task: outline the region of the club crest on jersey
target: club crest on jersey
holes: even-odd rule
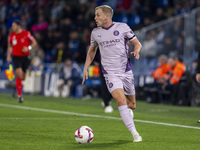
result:
[[[113,83],[109,83],[109,88],[112,88],[113,87]]]
[[[16,45],[17,44],[17,40],[15,39],[13,39],[12,42],[13,45]]]
[[[120,35],[119,34],[119,31],[116,30],[112,33],[116,36]]]

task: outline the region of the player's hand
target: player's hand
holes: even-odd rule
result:
[[[165,79],[163,78],[158,78],[157,81],[159,83],[164,83],[165,81]]]
[[[165,89],[167,85],[167,82],[164,82],[162,85],[162,90],[166,90]]]
[[[140,55],[139,56],[139,51],[135,50],[132,52],[131,51],[131,55],[134,55],[136,59],[139,59]]]
[[[10,63],[12,62],[12,59],[10,55],[8,56],[7,57],[7,62]]]
[[[22,52],[24,52],[25,53],[29,51],[28,47],[26,47],[24,46],[22,50]]]
[[[200,84],[200,73],[197,73],[196,76],[197,83],[198,81]]]
[[[88,80],[88,74],[87,69],[84,69],[83,71],[83,75],[82,86],[87,78]]]

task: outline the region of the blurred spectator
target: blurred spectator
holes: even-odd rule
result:
[[[194,59],[192,65],[191,73],[194,75],[195,75],[197,70],[198,64],[198,59]]]
[[[46,52],[47,51],[51,51],[53,47],[54,43],[53,32],[52,31],[48,31],[46,38],[45,37],[43,45],[44,47],[44,51]]]
[[[155,37],[153,37],[154,35],[153,31],[154,32],[153,30],[151,33],[147,33],[146,36],[146,38],[144,42],[143,43],[143,51],[142,49],[141,53],[146,56],[147,59],[155,58],[157,54],[157,46]]]
[[[42,48],[38,45],[36,46],[31,50],[30,55],[29,55],[31,60],[32,60],[36,57],[40,59],[42,61],[44,61],[44,52]]]
[[[184,45],[183,38],[182,37],[178,37],[176,40],[175,47],[175,51],[177,55],[182,56],[183,54]]]
[[[68,45],[68,55],[71,56],[72,59],[77,61],[79,56],[80,56],[80,50],[79,52],[81,42],[80,41],[79,36],[77,31],[73,31],[70,33],[70,37]]]
[[[162,85],[162,94],[164,91],[168,91],[170,92],[170,96],[169,100],[171,104],[180,105],[188,105],[187,98],[187,88],[185,76],[184,74],[186,70],[186,67],[183,62],[180,62],[178,58],[174,56],[170,56],[168,60],[169,65],[172,67],[172,70],[168,72],[169,78],[168,80],[164,80],[160,82]]]
[[[197,75],[196,73],[196,79],[199,84],[200,82],[200,52],[199,50],[197,62],[196,71]]]
[[[175,40],[176,42],[176,39],[180,36],[182,36],[182,32],[184,27],[183,25],[183,21],[184,21],[182,18],[178,17],[175,21],[173,27],[171,29],[171,33],[173,33],[173,37],[171,37],[174,43]]]
[[[163,10],[160,6],[159,8],[156,9],[156,13],[154,17],[154,22],[158,22],[163,20],[167,18],[165,16]]]
[[[66,18],[62,19],[60,24],[61,28],[60,28],[63,35],[62,36],[64,41],[65,39],[65,42],[68,42],[69,38],[69,34],[70,32],[74,27],[73,28],[74,25],[71,19],[69,18]]]
[[[159,98],[159,88],[161,87],[161,83],[168,79],[167,73],[172,69],[170,65],[167,62],[167,56],[165,55],[160,55],[158,59],[158,67],[154,70],[152,71],[151,75],[153,76],[154,80],[154,82],[149,84],[146,84],[144,87],[145,94],[145,98],[146,102],[151,103],[158,102],[162,102],[162,99]]]
[[[41,71],[43,70],[43,67],[44,69],[43,63],[41,59],[39,57],[35,56],[31,61],[30,70],[35,72],[37,76],[38,75],[42,73]]]
[[[173,8],[169,7],[168,6],[166,15],[168,19],[174,17],[174,13]]]
[[[53,62],[58,63],[64,62],[65,58],[66,60],[67,54],[67,53],[64,42],[61,41],[57,43],[55,49],[56,47],[56,51],[53,59]]]
[[[198,51],[200,50],[200,41],[199,43],[200,39],[200,20],[199,16],[200,18],[200,13],[198,14],[197,15],[197,19],[195,29],[195,50]]]
[[[20,11],[20,6],[17,0],[11,0],[9,4],[8,5],[7,13],[8,17],[11,17],[13,14],[13,12],[16,12],[16,17],[18,14],[19,9]]]
[[[79,32],[81,32],[85,26],[85,22],[83,14],[78,14],[77,18],[75,22],[76,26],[76,30]]]
[[[27,22],[25,14],[21,15],[21,21],[20,19],[22,29],[27,30]]]
[[[13,22],[16,20],[20,20],[20,16],[18,15],[18,11],[13,11],[11,15],[7,20],[6,27],[9,28],[11,27]]]
[[[147,26],[151,25],[151,21],[150,18],[146,17],[145,17],[143,21],[144,27]]]
[[[51,31],[55,31],[58,27],[57,19],[55,18],[51,18],[50,23],[48,26],[48,30]]]
[[[1,23],[5,23],[6,17],[7,17],[6,14],[7,9],[6,6],[5,6],[3,1],[0,1],[0,15],[1,13],[0,17],[0,21]]]
[[[60,29],[56,29],[53,33],[53,41],[55,45],[60,42],[64,40],[62,36],[63,36],[64,33],[62,34]]]
[[[64,9],[62,11],[62,18],[70,18],[71,20],[75,17],[73,17],[72,7],[69,6],[71,5],[65,5]]]
[[[169,5],[170,1],[171,0],[155,0],[156,6],[159,7],[165,7]]]
[[[36,31],[34,35],[36,40],[39,45],[43,45],[44,41],[44,36],[46,36],[39,31]]]
[[[161,80],[165,80],[165,76],[168,72],[168,71],[172,69],[171,67],[167,62],[167,56],[165,55],[161,55],[160,57],[159,55],[158,62],[158,66],[152,73],[153,76],[156,81],[157,79],[157,82],[160,82]]]
[[[32,22],[32,18],[29,12],[28,12],[24,14],[26,19],[27,29],[31,30]]]
[[[182,7],[181,12],[182,13],[187,13],[191,11],[192,7],[192,1],[190,0],[186,0],[188,1],[185,1]]]
[[[180,15],[181,14],[181,10],[182,8],[180,4],[178,2],[175,6],[174,13],[176,15]]]
[[[37,23],[32,26],[31,31],[35,32],[36,31],[46,31],[48,28],[48,24],[45,19],[43,15],[40,15],[38,18],[38,19]]]
[[[53,5],[53,7],[51,9],[51,20],[52,18],[56,19],[60,19],[62,15],[62,9],[63,9],[61,5],[59,5],[59,0],[54,0]]]
[[[174,51],[174,47],[171,37],[167,36],[165,36],[164,41],[163,45],[164,44],[162,51],[161,52],[161,53],[166,55],[173,51]]]
[[[59,82],[59,92],[61,97],[62,95],[64,86],[66,85],[68,90],[66,91],[68,91],[67,96],[77,97],[76,96],[76,87],[81,84],[82,80],[81,75],[82,72],[80,68],[77,63],[78,62],[72,61],[72,60],[68,58],[69,59],[66,59],[63,67],[61,72],[62,76]]]
[[[200,7],[200,0],[195,0],[194,8]]]
[[[28,1],[24,0],[22,0],[20,7],[19,14],[22,14],[20,15],[28,13],[30,10],[28,3]]]
[[[162,50],[164,45],[163,44],[164,39],[165,35],[165,31],[163,27],[164,26],[159,26],[161,27],[158,27],[157,31],[156,40],[158,51],[158,55],[164,54],[162,52]]]

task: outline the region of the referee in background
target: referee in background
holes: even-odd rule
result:
[[[30,32],[26,30],[22,30],[20,21],[13,21],[11,29],[12,29],[12,33],[9,35],[8,40],[7,59],[8,63],[11,63],[13,59],[13,62],[16,74],[16,87],[18,95],[18,99],[21,104],[23,102],[22,91],[22,80],[25,80],[26,75],[26,71],[30,63],[28,56],[30,53],[31,48],[37,45],[37,43],[35,39],[31,34]],[[12,53],[12,57],[11,55]]]

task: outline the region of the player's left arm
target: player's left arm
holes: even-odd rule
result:
[[[139,54],[140,50],[141,52],[142,46],[138,39],[136,38],[134,38],[134,39],[130,41],[134,46],[134,51],[130,53],[135,56],[136,59],[139,59],[140,55]]]
[[[30,43],[31,48],[35,47],[37,44],[36,40],[34,39],[31,44]]]
[[[29,31],[27,36],[28,38],[31,42],[29,43],[31,43],[28,47],[24,46],[22,51],[25,52],[32,50],[32,48],[36,46],[37,45],[37,41],[35,39],[31,34]]]

